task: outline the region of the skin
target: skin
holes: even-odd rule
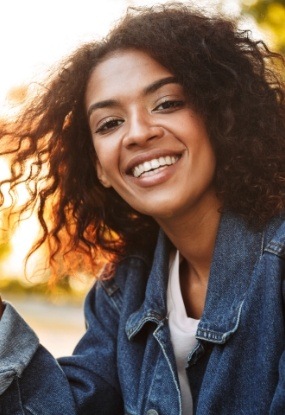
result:
[[[215,155],[209,139],[203,119],[191,108],[181,85],[177,83],[172,73],[144,52],[136,50],[128,50],[110,55],[93,70],[87,86],[85,101],[93,141],[97,156],[97,175],[105,187],[113,187],[127,203],[139,212],[152,216],[158,223],[184,258],[180,272],[182,294],[188,315],[198,319],[203,311],[212,256],[220,216],[219,209],[221,205],[216,195],[213,183],[216,164]],[[156,160],[162,157],[171,156],[173,164],[161,167],[135,177],[134,168],[147,161]]]

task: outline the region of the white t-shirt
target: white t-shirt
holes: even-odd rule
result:
[[[182,415],[193,415],[193,404],[191,392],[185,368],[187,365],[187,357],[197,344],[197,340],[195,336],[199,320],[188,317],[186,311],[182,296],[180,284],[179,273],[180,255],[178,250],[170,256],[169,273],[169,278],[167,292],[167,306],[168,312],[170,333],[176,361],[180,386],[182,401]]]

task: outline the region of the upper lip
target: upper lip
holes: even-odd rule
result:
[[[181,152],[170,150],[164,149],[166,150],[157,150],[150,152],[140,154],[134,157],[128,162],[126,166],[125,171],[127,174],[132,174],[134,168],[139,165],[145,162],[150,161],[154,159],[156,159],[160,157],[173,156],[179,157],[183,154]]]

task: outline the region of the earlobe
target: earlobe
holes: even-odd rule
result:
[[[102,185],[106,188],[108,188],[112,187],[111,184],[106,176],[102,167],[99,161],[97,159],[96,164],[96,166],[97,176]]]

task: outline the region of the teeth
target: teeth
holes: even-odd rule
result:
[[[150,163],[152,169],[156,169],[160,167],[160,163],[158,159],[153,159],[155,160],[151,160]]]
[[[160,157],[140,164],[133,169],[133,173],[134,177],[138,178],[139,177],[144,173],[157,169],[166,165],[170,165],[174,164],[178,160],[179,156],[167,156],[165,157]]]

